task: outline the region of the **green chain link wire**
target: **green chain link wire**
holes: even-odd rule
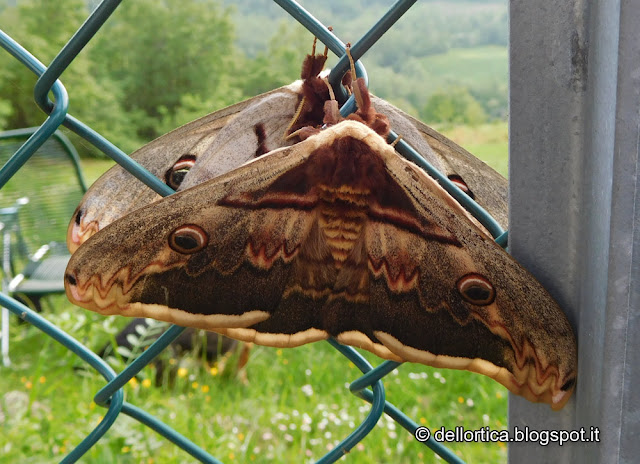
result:
[[[77,133],[113,159],[163,197],[173,193],[171,189],[99,134],[67,113],[69,100],[66,90],[58,78],[123,0],[103,0],[50,64],[47,68],[0,29],[0,45],[39,77],[34,89],[35,102],[50,116],[17,151],[0,170],[0,189],[9,180],[41,145],[62,125]],[[36,327],[69,349],[105,377],[107,383],[94,397],[95,404],[109,408],[103,419],[61,462],[70,463],[78,461],[111,427],[120,413],[124,413],[152,429],[203,463],[221,462],[170,427],[141,409],[124,401],[123,386],[173,341],[185,328],[173,325],[142,354],[117,375],[102,359],[75,339],[30,309],[4,294],[0,293],[0,305]],[[317,462],[323,464],[335,462],[347,453],[370,432],[384,412],[413,435],[420,426],[385,399],[385,390],[381,379],[401,364],[388,360],[374,368],[354,349],[330,339],[329,343],[358,367],[364,375],[350,384],[350,392],[372,404],[369,415],[350,435]],[[355,102],[338,83],[348,66],[344,44],[321,23],[293,0],[273,0],[306,28],[340,58],[329,77],[339,99],[346,100],[340,111],[344,116],[355,110]],[[433,167],[401,139],[395,147],[403,155],[423,168],[431,175],[487,228],[499,244],[505,247],[507,234],[492,217]],[[354,59],[358,60],[417,0],[398,0],[385,14],[351,49]],[[432,438],[423,443],[450,464],[464,464],[452,451]],[[356,65],[358,76],[367,77],[364,67],[358,61]],[[53,92],[54,102],[48,98],[48,92]],[[392,132],[390,142],[398,137]]]

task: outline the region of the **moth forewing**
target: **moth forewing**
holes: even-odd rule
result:
[[[386,115],[390,121],[392,129],[398,134],[439,171],[455,182],[461,182],[465,193],[469,194],[473,199],[496,219],[503,229],[508,228],[508,182],[504,177],[479,159],[454,142],[427,125],[409,115],[382,99],[372,95],[371,99],[377,110]]]
[[[240,117],[232,121],[218,133],[215,142],[207,148],[181,186],[181,190],[189,188],[211,179],[234,169],[245,163],[276,149],[291,145],[295,142],[285,138],[285,131],[295,112],[298,103],[301,81],[297,81],[290,85],[264,95],[257,101],[245,108]]]

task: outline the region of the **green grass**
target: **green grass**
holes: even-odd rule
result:
[[[249,383],[245,387],[237,378],[212,371],[196,360],[189,359],[172,386],[154,387],[145,379],[154,379],[154,369],[146,366],[138,380],[125,386],[126,400],[154,415],[224,462],[301,462],[313,462],[335,445],[366,417],[370,406],[348,393],[347,384],[359,376],[357,369],[325,342],[293,349],[254,347],[247,369]],[[83,364],[71,353],[30,326],[12,324],[12,358],[15,364],[11,369],[2,368],[0,385],[0,450],[0,462],[57,462],[96,425],[105,411],[90,400],[105,381],[91,370],[75,370]],[[486,426],[496,429],[506,428],[506,390],[491,379],[465,372],[436,369],[414,364],[405,364],[384,379],[388,399],[415,420],[433,429],[463,426],[471,430]],[[88,454],[83,462],[162,463],[192,462],[188,455],[150,430],[123,415],[119,417],[114,427]],[[385,462],[437,462],[432,453],[391,420],[383,418],[370,435],[350,453],[347,461],[356,463]],[[109,338],[106,334],[125,322],[122,318],[106,318],[69,305],[60,297],[56,313],[45,314],[47,318],[94,349],[100,346]],[[505,446],[494,443],[452,444],[457,454],[469,462],[505,462]],[[367,355],[374,365],[380,362],[376,357]]]
[[[227,371],[220,373],[196,359],[185,358],[174,384],[155,387],[150,380],[155,377],[154,367],[145,366],[138,379],[125,386],[126,400],[154,415],[224,462],[314,462],[346,436],[367,416],[369,405],[348,393],[347,384],[359,377],[359,371],[327,343],[322,342],[293,349],[253,348],[246,370],[249,382],[245,385]],[[18,323],[14,316],[11,326],[11,352],[14,365],[10,368],[0,367],[0,463],[28,462],[49,463],[58,462],[94,428],[104,414],[104,410],[91,400],[105,381],[90,369],[84,369],[80,359],[30,325]],[[473,430],[486,426],[499,430],[506,427],[506,389],[489,378],[466,372],[432,368],[407,362],[384,379],[388,399],[414,420],[433,429],[463,427]],[[84,463],[172,463],[195,462],[190,456],[136,421],[121,415],[106,435],[83,459]],[[346,458],[347,463],[404,463],[441,462],[432,452],[391,420],[384,416],[376,427]],[[105,317],[73,306],[62,296],[52,298],[54,310],[43,315],[92,349],[97,350],[128,320],[120,317]],[[456,127],[448,132],[465,146],[489,153],[497,160],[507,147],[500,141],[506,127],[496,126],[469,132]],[[466,461],[474,463],[506,462],[506,445],[497,443],[452,443],[451,448]],[[113,162],[98,160],[84,160],[83,165],[88,178],[94,179]],[[367,353],[366,357],[376,366],[382,361]]]
[[[105,172],[110,168],[115,165],[115,161],[108,159],[104,159],[86,158],[81,160],[81,165],[86,179],[89,184],[92,184],[96,180]]]

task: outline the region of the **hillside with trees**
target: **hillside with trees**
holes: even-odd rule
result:
[[[127,152],[181,124],[227,105],[291,82],[299,76],[301,60],[311,47],[312,36],[274,3],[251,0],[138,0],[123,2],[97,35],[63,75],[62,80],[69,92],[71,113],[103,134]],[[430,124],[477,124],[507,117],[507,3],[495,0],[420,1],[364,55],[363,60],[369,74],[372,91]],[[0,0],[0,27],[47,64],[86,18],[97,2],[82,0]],[[34,105],[32,93],[35,77],[4,51],[0,56],[0,130],[40,124],[46,116]],[[375,23],[394,2],[389,0],[316,1],[306,0],[301,4],[327,25],[331,25],[342,40],[354,43]],[[91,147],[86,147],[86,152],[95,154]]]

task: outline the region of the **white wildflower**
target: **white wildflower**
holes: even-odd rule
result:
[[[301,387],[302,392],[308,397],[312,396],[313,394],[313,390],[312,385],[308,384],[306,384]]]

